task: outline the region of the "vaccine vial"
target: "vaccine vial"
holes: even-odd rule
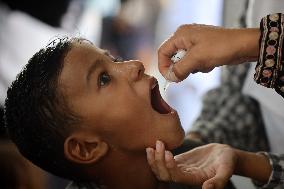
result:
[[[173,70],[173,65],[177,62],[181,60],[185,55],[186,54],[186,50],[183,49],[179,50],[171,57],[171,59],[172,63],[169,68],[167,73],[166,80],[164,86],[164,90],[165,92],[172,81],[170,81],[170,76],[173,71],[172,68]]]

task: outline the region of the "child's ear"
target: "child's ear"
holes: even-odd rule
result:
[[[105,156],[108,150],[108,144],[100,139],[99,137],[95,135],[95,136],[85,132],[82,132],[78,133],[74,133],[72,134],[65,140],[64,145],[64,153],[67,159],[74,162],[84,164],[94,163],[96,162],[104,156]]]

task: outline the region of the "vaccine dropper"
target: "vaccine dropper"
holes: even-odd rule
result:
[[[164,86],[164,91],[166,91],[169,85],[172,81],[170,80],[171,76],[172,71],[173,72],[172,68],[173,70],[173,65],[179,61],[185,56],[186,52],[186,50],[182,49],[180,50],[178,50],[171,58],[172,63],[169,68],[167,72],[166,80]]]

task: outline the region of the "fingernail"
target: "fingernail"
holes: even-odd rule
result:
[[[158,152],[162,152],[162,142],[158,140],[156,142],[156,151]]]
[[[146,152],[147,154],[150,153],[151,149],[148,147],[147,149],[146,147]]]
[[[148,160],[150,158],[151,150],[151,148],[146,148],[146,152]]]

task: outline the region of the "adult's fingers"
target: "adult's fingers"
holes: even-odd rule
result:
[[[187,46],[179,36],[177,36],[173,35],[162,43],[158,50],[158,65],[160,73],[166,78],[169,79],[171,78],[167,78],[167,73],[169,68],[172,63],[171,58],[175,52],[179,50],[180,49],[187,49],[186,45]]]
[[[146,148],[147,158],[148,164],[150,165],[151,169],[156,176],[157,177],[159,177],[159,173],[156,166],[155,159],[155,150],[152,148]]]
[[[169,151],[165,151],[165,159],[166,167],[170,169],[174,168],[176,164],[173,154]]]
[[[174,53],[175,52],[178,50],[173,41],[174,41],[173,36],[162,43],[158,50],[158,67],[160,72],[165,78],[167,77],[167,73],[170,66],[172,64],[171,57]]]
[[[192,48],[188,50],[185,56],[173,66],[173,71],[175,75],[178,79],[180,81],[185,80],[183,79],[187,78],[190,73],[195,73],[199,71],[200,67],[200,61],[198,57],[198,55],[194,46]]]
[[[177,165],[173,155],[170,151],[166,151],[165,154],[165,156],[166,166],[168,170],[172,181],[177,182],[181,182],[185,180],[186,180],[182,175],[182,171],[180,169]]]
[[[170,175],[166,167],[165,160],[165,148],[164,144],[160,141],[158,140],[156,143],[155,158],[155,162],[157,170],[159,174],[159,179],[163,181],[170,181],[171,179]]]
[[[228,181],[232,175],[233,173],[231,168],[226,165],[221,165],[216,171],[216,175],[210,179],[204,182],[202,188],[203,189],[223,189]]]
[[[170,175],[172,181],[185,184],[192,185],[200,185],[200,178],[198,178],[199,173],[198,172],[199,170],[195,167],[191,167],[191,165],[178,165],[175,159],[177,157],[173,157],[172,153],[166,150],[165,155],[166,166]]]
[[[225,185],[226,185],[227,181],[222,178],[216,176],[204,182],[202,186],[202,189],[224,189]]]

